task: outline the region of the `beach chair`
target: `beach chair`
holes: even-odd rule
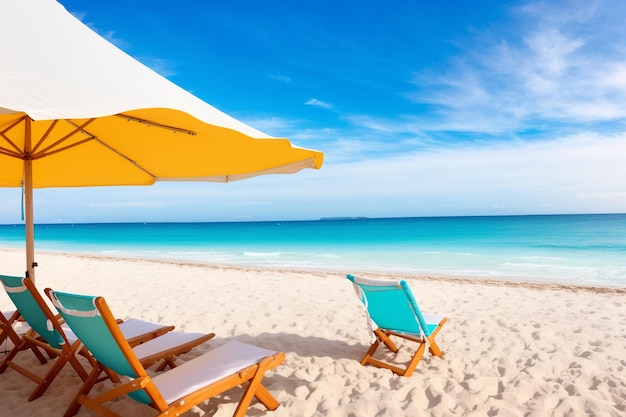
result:
[[[0,312],[0,346],[3,346],[2,353],[6,354],[10,352],[14,347],[20,343],[20,336],[14,328],[18,323],[23,325],[25,323],[19,319],[21,318],[19,311],[15,310],[7,311]],[[45,364],[47,360],[37,348],[36,346],[29,346],[41,364]],[[22,329],[22,333],[28,330],[28,325],[26,330]]]
[[[14,344],[19,343],[19,335],[15,331],[13,327],[15,323],[16,323],[20,316],[18,310],[13,310],[11,311],[6,311],[0,312],[0,344],[4,343],[8,339]]]
[[[177,416],[207,400],[239,385],[247,386],[234,414],[238,417],[244,416],[254,396],[270,410],[275,410],[280,404],[261,383],[265,373],[284,362],[284,353],[271,351],[235,341],[230,342],[184,363],[173,369],[151,376],[145,370],[123,336],[106,302],[102,297],[71,294],[46,289],[46,293],[65,320],[97,360],[97,364],[66,411],[65,417],[74,416],[83,405],[105,416],[119,416],[102,404],[118,397],[126,395],[139,402],[150,406],[158,411],[158,416]],[[108,368],[128,380],[93,397],[88,396],[96,380]]]
[[[19,343],[20,337],[15,331],[13,327],[19,318],[20,316],[16,309],[11,311],[6,311],[0,312],[0,345],[4,344],[6,340],[10,341],[15,345]]]
[[[88,374],[76,355],[80,353],[94,366],[96,362],[68,326],[63,324],[59,316],[55,316],[50,308],[29,278],[0,275],[0,280],[19,313],[32,329],[21,336],[13,348],[0,364],[0,374],[10,367],[38,384],[30,396],[29,401],[39,398],[48,388],[65,365],[69,363],[84,382]],[[119,324],[129,343],[140,349],[140,357],[146,366],[150,366],[159,361],[163,361],[162,367],[169,365],[175,366],[174,361],[176,356],[188,351],[193,347],[211,338],[214,334],[210,335],[173,332],[174,326],[165,326],[136,319],[132,319]],[[14,362],[16,355],[30,348],[44,364],[47,360],[38,349],[42,350],[54,361],[43,377]],[[142,346],[155,338],[159,340],[158,345],[150,344],[156,349],[150,349]],[[108,375],[111,379],[116,379],[116,375]]]
[[[443,354],[434,339],[447,319],[446,317],[422,314],[408,284],[403,280],[388,280],[363,278],[348,274],[347,278],[353,283],[357,295],[365,307],[368,317],[369,325],[374,334],[375,340],[361,360],[362,365],[370,364],[382,368],[388,369],[401,376],[411,376],[424,353],[427,345],[431,354],[441,358]],[[381,343],[394,353],[398,353],[398,349],[389,336],[399,337],[417,343],[416,349],[411,359],[404,368],[372,357]]]

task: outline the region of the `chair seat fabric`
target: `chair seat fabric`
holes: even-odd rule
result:
[[[140,361],[149,356],[172,349],[173,347],[180,346],[189,342],[205,337],[206,335],[202,333],[170,332],[148,341],[134,347],[133,350],[135,354]]]
[[[3,311],[2,313],[6,320],[9,320],[11,317],[15,312],[15,310],[11,310],[13,311]]]
[[[119,326],[126,339],[131,339],[135,337],[143,335],[147,333],[153,332],[166,326],[159,324],[145,321],[138,319],[132,318],[119,324]],[[62,327],[70,344],[73,344],[78,338],[68,325],[64,324],[60,327]]]
[[[273,355],[278,352],[268,350],[236,341],[232,341],[219,347],[162,374],[158,375],[152,379],[167,403],[171,404],[180,398],[199,389],[257,363],[265,357]]]

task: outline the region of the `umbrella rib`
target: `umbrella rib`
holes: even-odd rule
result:
[[[89,135],[90,137],[84,140],[68,146],[63,149],[67,149],[74,146],[77,146],[85,142],[93,140],[128,162],[152,178],[156,180],[156,176],[141,166],[135,161],[101,140],[100,138],[86,130],[81,129],[84,133]],[[69,120],[67,120],[70,124],[75,124]],[[59,150],[52,152],[55,153],[61,151]]]
[[[15,156],[19,158],[23,158],[23,150],[18,147],[6,134],[8,132],[12,129],[19,124],[24,121],[27,116],[26,115],[18,119],[4,130],[0,132],[0,136],[14,149],[15,149],[15,153],[8,149],[0,147],[0,150],[4,151],[3,154],[11,156]]]
[[[95,140],[100,144],[128,162],[155,180],[156,180],[157,176],[153,174],[138,164],[138,163],[117,150],[104,142],[98,138],[94,137]]]
[[[79,126],[70,120],[66,121],[77,128],[57,141],[43,149],[36,156],[38,158],[59,152],[61,150],[70,148],[83,143],[92,139],[89,138],[63,148],[50,152],[48,151],[51,149],[62,143],[71,137],[80,132],[85,132],[84,128],[95,120],[97,120],[93,118],[86,121],[86,122]],[[50,128],[44,135],[41,139],[37,145],[37,147],[41,146],[42,142],[46,139],[48,132],[49,134]]]
[[[94,137],[90,137],[77,142],[73,143],[64,147],[60,148],[47,152],[43,152],[43,151],[34,155],[32,159],[38,159],[52,155],[57,153],[62,152],[77,146],[82,145],[82,144],[97,139]]]
[[[47,138],[54,128],[58,122],[58,119],[54,119],[44,134],[33,148],[30,153],[36,153],[37,150],[43,143]]]
[[[6,155],[7,156],[14,157],[19,159],[23,159],[23,153],[19,152],[14,152],[8,149],[1,147],[0,148],[0,154]]]
[[[138,123],[143,124],[149,127],[153,126],[173,131],[175,133],[182,133],[194,136],[197,134],[192,130],[180,128],[159,123],[154,122],[120,113],[115,115],[116,116],[124,119],[128,121],[132,121]]]

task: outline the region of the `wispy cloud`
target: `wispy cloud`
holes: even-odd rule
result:
[[[294,127],[298,122],[295,120],[271,116],[271,117],[240,118],[243,122],[255,128],[272,136],[284,136],[293,131]]]
[[[77,12],[73,11],[71,12],[70,12],[75,18],[86,24],[84,21],[85,21],[86,12]]]
[[[289,77],[285,75],[279,74],[266,74],[267,76],[268,77],[275,80],[288,84],[292,84],[293,82],[293,80]]]
[[[623,156],[626,152],[626,135],[601,136],[593,133],[583,133],[545,142],[515,142],[477,145],[469,144],[411,152],[381,158],[374,152],[370,158],[336,160],[333,148],[328,150],[327,157],[334,160],[319,171],[304,170],[296,175],[271,175],[228,184],[162,183],[149,187],[117,187],[37,190],[38,221],[108,221],[132,218],[150,221],[254,220],[324,217],[350,215],[375,217],[386,216],[416,216],[472,214],[508,214],[606,212],[626,212],[626,195],[623,184],[626,172]],[[0,200],[4,199],[8,204],[0,206],[0,214],[9,222],[19,222],[19,190],[0,190]],[[337,141],[341,152],[359,151],[358,146],[369,146],[366,142],[357,143],[346,140]],[[83,215],[79,208],[86,205],[90,208]]]
[[[507,31],[482,33],[480,38],[471,40],[466,50],[450,64],[450,69],[444,72],[422,71],[412,80],[419,89],[406,95],[413,101],[434,106],[423,128],[430,130],[449,130],[493,133],[531,129],[551,129],[557,124],[577,125],[626,119],[626,50],[623,46],[623,28],[620,24],[626,5],[619,2],[570,2],[553,5],[544,2],[531,4],[517,11],[516,19]]]
[[[168,206],[179,205],[186,205],[183,203],[174,203],[163,201],[111,201],[109,202],[87,202],[83,205],[86,207],[93,208],[98,208],[102,209],[111,208],[117,209],[118,208],[160,208]]]
[[[137,59],[140,60],[139,61],[153,70],[164,77],[171,77],[177,74],[175,69],[176,65],[172,62],[166,59],[154,57],[148,57],[144,56]]]
[[[626,152],[626,135],[602,137],[592,133],[584,133],[548,142],[503,143],[478,146],[471,144],[449,148],[431,149],[426,152],[412,152],[383,159],[367,159],[330,165],[318,173],[320,190],[313,184],[309,190],[329,200],[339,199],[354,207],[354,211],[371,217],[382,213],[367,212],[367,199],[385,200],[382,210],[391,210],[397,202],[403,209],[394,210],[397,214],[440,215],[454,213],[461,210],[471,213],[557,213],[580,212],[620,212],[626,210],[626,194],[623,190],[623,180],[626,170],[622,155]],[[341,187],[322,189],[328,182],[329,177],[341,179]],[[365,208],[358,212],[359,203]]]
[[[331,109],[332,107],[332,105],[328,103],[321,101],[315,98],[311,98],[311,99],[304,103],[307,105],[324,108],[327,109]]]
[[[71,12],[72,15],[92,30],[111,43],[115,45],[120,49],[124,50],[128,45],[125,41],[115,35],[116,32],[112,30],[103,30],[99,28],[92,22],[87,19],[87,13],[83,12]]]
[[[113,30],[103,30],[97,27],[94,23],[87,20],[87,14],[83,13],[73,12],[72,15],[112,44],[124,51],[128,51],[130,48],[130,44],[123,39],[116,36],[116,32]],[[170,77],[176,75],[176,71],[174,69],[175,65],[171,62],[163,58],[147,56],[140,57],[134,57],[139,61],[164,77]]]

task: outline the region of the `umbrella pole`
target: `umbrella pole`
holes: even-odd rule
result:
[[[27,266],[26,274],[34,281],[35,276],[34,269],[36,265],[34,258],[34,231],[33,208],[32,160],[27,160],[25,163],[25,185],[24,189],[25,209],[25,220],[26,242],[26,254]]]
[[[31,146],[31,121],[29,117],[25,118],[25,146],[24,169],[24,191],[25,213],[26,250],[26,276],[30,277],[34,283],[35,277],[34,268],[36,264],[34,260],[34,221],[33,198],[33,173],[32,160],[30,156]]]

